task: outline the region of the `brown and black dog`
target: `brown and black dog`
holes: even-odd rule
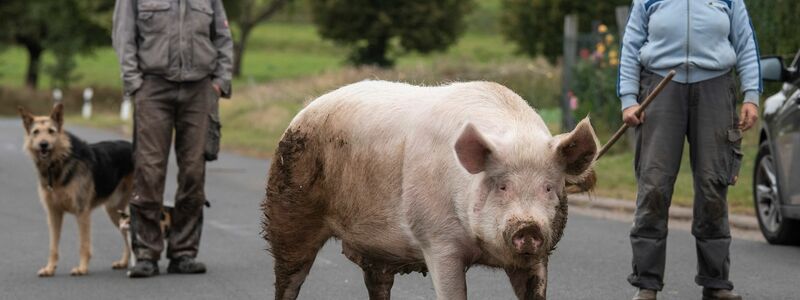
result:
[[[79,265],[71,270],[70,275],[84,275],[88,273],[88,265],[91,255],[91,223],[90,214],[93,209],[103,204],[113,224],[118,227],[120,223],[120,211],[126,211],[132,190],[133,167],[132,154],[132,143],[125,141],[109,141],[89,144],[63,129],[63,105],[56,104],[49,116],[35,116],[23,108],[19,107],[25,130],[24,150],[31,156],[38,173],[38,194],[46,212],[50,235],[49,256],[47,264],[37,272],[39,276],[50,276],[54,274],[59,256],[58,249],[64,212],[76,215],[79,231]],[[121,259],[112,263],[112,268],[117,269],[127,268],[130,257],[130,248],[127,237],[123,234],[124,248]]]

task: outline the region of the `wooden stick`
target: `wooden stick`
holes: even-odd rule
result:
[[[635,114],[638,118],[656,97],[665,87],[670,80],[675,76],[676,72],[675,70],[671,70],[666,77],[662,79],[656,87],[646,98],[635,112]],[[625,123],[619,129],[601,149],[594,160],[599,160],[609,149],[612,145],[613,146],[629,127],[629,125]]]

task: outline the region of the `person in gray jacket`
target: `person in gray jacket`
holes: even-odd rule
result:
[[[762,89],[757,41],[743,0],[634,0],[623,38],[617,95],[621,98],[623,121],[636,129],[635,171],[638,187],[635,220],[630,236],[633,253],[632,264],[633,270],[627,281],[639,289],[634,299],[656,299],[656,293],[663,288],[668,215],[674,184],[679,170],[685,139],[689,142],[694,184],[694,215],[691,232],[695,236],[698,267],[695,282],[703,288],[703,299],[742,299],[732,291],[733,285],[729,278],[730,259],[729,248],[731,242],[726,198],[728,186],[736,183],[742,158],[741,145],[742,131],[751,128],[758,119],[757,106]],[[640,118],[634,114],[643,100],[672,68],[678,73]],[[740,80],[744,100],[740,113],[736,113],[738,95],[733,74],[734,69]]]
[[[129,277],[149,277],[159,273],[158,264],[164,245],[164,235],[161,231],[163,196],[167,163],[174,132],[176,156],[179,168],[178,183],[167,243],[167,256],[170,260],[167,271],[171,273],[205,273],[205,265],[195,260],[199,246],[203,216],[205,172],[204,152],[210,116],[215,110],[219,97],[229,97],[231,93],[232,59],[232,40],[222,0],[116,0],[113,22],[112,41],[120,62],[124,93],[134,97],[134,173],[133,194],[130,204],[132,246],[137,262],[128,272]]]

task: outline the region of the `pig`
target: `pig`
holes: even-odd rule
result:
[[[465,273],[472,264],[504,269],[518,299],[545,299],[548,257],[560,239],[567,220],[567,184],[585,187],[594,183],[592,170],[597,150],[596,135],[587,117],[569,133],[552,136],[541,117],[518,95],[500,84],[488,82],[453,83],[435,87],[424,87],[385,81],[364,81],[345,86],[315,99],[296,116],[283,134],[272,160],[263,203],[263,236],[274,259],[275,299],[295,299],[321,247],[332,237],[341,240],[344,255],[362,268],[370,299],[389,299],[395,273],[429,272],[438,299],[467,299]]]

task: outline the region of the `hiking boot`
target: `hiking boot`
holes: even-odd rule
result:
[[[703,296],[702,300],[741,300],[742,298],[741,296],[727,289],[723,289],[703,288],[702,294]]]
[[[148,260],[137,260],[136,264],[128,270],[127,274],[129,278],[142,278],[151,277],[159,274],[159,270],[157,262]]]
[[[645,289],[639,289],[637,293],[632,299],[633,300],[657,300],[656,296],[657,292],[655,290]]]
[[[204,264],[195,260],[194,258],[186,256],[182,256],[177,258],[171,259],[167,271],[168,273],[183,274],[201,274],[206,272],[206,268]]]

